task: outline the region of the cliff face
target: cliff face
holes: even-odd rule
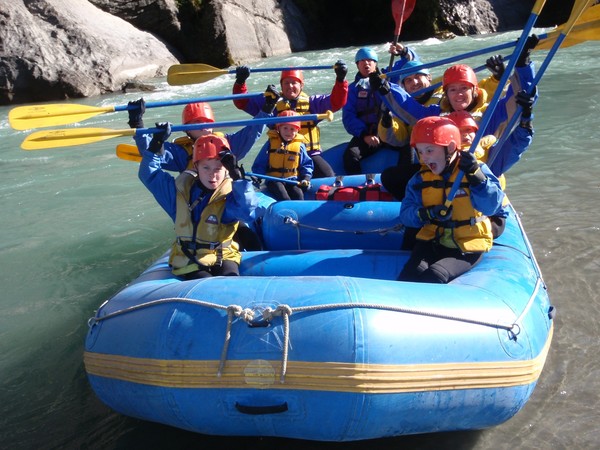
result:
[[[91,0],[0,0],[0,104],[20,103],[92,96],[119,90],[130,80],[163,76],[170,65],[187,62],[202,62],[221,67],[297,51],[391,41],[394,27],[389,0],[334,1],[312,0],[139,0],[135,1]],[[534,0],[418,0],[415,10],[403,27],[402,40],[415,40],[446,32],[463,35],[519,29],[529,16]],[[570,11],[571,2],[556,12],[565,16],[554,21],[551,16],[545,21],[551,24],[564,22]],[[548,0],[545,11],[553,0]]]

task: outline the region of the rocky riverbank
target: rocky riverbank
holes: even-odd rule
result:
[[[0,0],[0,104],[12,104],[93,96],[121,90],[133,82],[164,75],[170,65],[188,62],[202,62],[221,67],[254,61],[261,58],[298,51],[381,42],[392,39],[394,24],[390,9],[390,0],[370,0],[357,6],[344,1],[300,0],[140,0],[136,1],[86,0]],[[479,34],[520,28],[529,16],[534,0],[418,0],[415,10],[403,26],[402,40],[420,39],[443,33],[451,35]],[[543,26],[565,22],[573,1],[547,0]]]

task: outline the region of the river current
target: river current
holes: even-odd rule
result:
[[[310,449],[593,449],[600,444],[600,284],[598,274],[600,270],[600,151],[598,117],[600,106],[600,64],[597,41],[559,50],[539,85],[540,99],[534,110],[535,139],[531,148],[507,175],[507,192],[521,217],[547,284],[552,304],[557,308],[554,337],[546,364],[534,393],[523,409],[507,423],[487,430],[411,436],[352,443],[326,443],[269,438],[230,438],[205,436],[121,416],[100,403],[88,384],[81,358],[88,320],[100,304],[141,272],[168,247],[172,239],[172,223],[137,179],[137,164],[116,158],[115,145],[132,142],[127,138],[114,138],[88,145],[25,152],[18,147],[30,131],[14,131],[8,124],[9,107],[0,107],[0,290],[0,447],[8,449],[120,449],[147,448]],[[410,43],[424,61],[431,62],[452,55],[517,39],[518,33],[505,33],[473,38],[462,37],[443,42],[434,39]],[[177,87],[169,86],[164,78],[150,81],[157,89],[144,95],[148,101],[230,94],[234,77],[224,75],[202,84]],[[352,61],[357,48],[335,48],[324,51],[302,53],[262,60],[252,67],[277,67],[332,64],[340,57],[349,62],[351,80],[356,71]],[[330,92],[334,77],[333,70],[305,72],[305,91],[310,94]],[[77,126],[127,129],[127,112],[101,114]],[[333,122],[321,126],[325,149],[348,139],[338,111]],[[146,110],[146,127],[164,119],[180,124],[181,105]],[[140,97],[139,92],[68,101],[95,106],[120,105]],[[248,119],[228,101],[212,103],[218,120]],[[278,73],[254,73],[248,81],[250,92],[262,92],[269,83],[277,83]],[[389,61],[385,43],[374,44],[383,66]],[[539,66],[548,52],[534,51],[533,59]],[[485,55],[466,61],[476,66],[484,63]],[[248,167],[265,136],[245,160]]]

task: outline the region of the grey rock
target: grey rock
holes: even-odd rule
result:
[[[178,63],[178,59],[160,41],[150,34],[137,29],[125,21],[100,10],[86,0],[0,0],[0,104],[29,102],[92,96],[121,89],[122,84],[131,78],[149,78],[164,75],[170,65]]]

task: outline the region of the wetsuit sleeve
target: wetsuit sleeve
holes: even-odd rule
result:
[[[231,147],[231,151],[239,161],[245,157],[250,151],[253,146],[260,138],[265,129],[265,124],[260,125],[248,125],[233,134],[226,134],[226,137]],[[271,115],[261,111],[253,118],[262,118],[271,117]]]
[[[332,112],[338,111],[346,104],[348,96],[348,84],[347,79],[343,81],[336,81],[331,92],[330,103]]]
[[[246,83],[240,84],[239,84],[235,82],[234,83],[232,91],[233,94],[244,94],[248,92]],[[247,99],[236,99],[238,100],[233,100],[233,102],[237,109],[244,111],[245,111],[246,108],[249,100]]]
[[[252,98],[238,99],[233,101],[234,105],[239,109],[244,111],[252,116],[255,116],[261,111],[265,101],[263,96],[250,97]],[[243,94],[247,93],[247,84],[240,85],[235,82],[232,90],[233,94]]]

